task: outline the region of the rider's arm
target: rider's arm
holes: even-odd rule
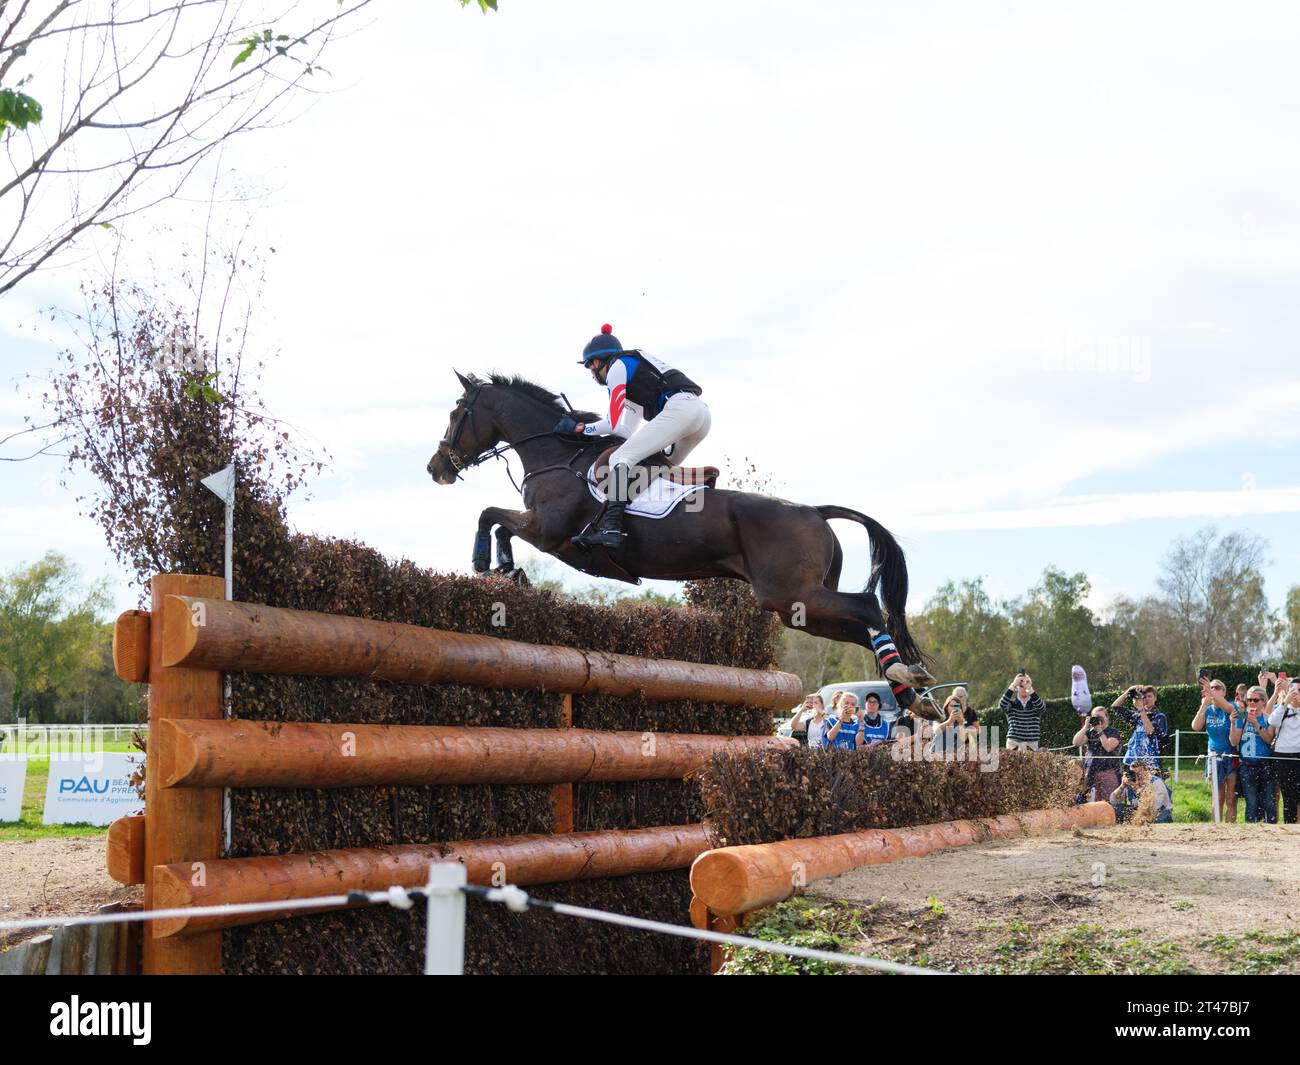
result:
[[[615,359],[608,372],[605,383],[609,391],[610,400],[608,416],[599,421],[585,424],[582,431],[585,436],[602,436],[615,435],[627,438],[638,427],[640,419],[635,412],[627,408],[625,401],[627,380],[626,363],[621,359]]]

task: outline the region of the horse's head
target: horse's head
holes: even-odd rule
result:
[[[454,483],[460,472],[478,463],[485,453],[502,439],[485,404],[480,402],[480,396],[487,383],[471,377],[467,378],[457,372],[457,377],[465,390],[452,411],[447,428],[426,469],[435,482],[446,485]]]

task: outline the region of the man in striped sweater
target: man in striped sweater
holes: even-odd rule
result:
[[[1035,750],[1039,748],[1041,717],[1046,708],[1043,700],[1034,690],[1031,677],[1021,669],[1001,698],[999,706],[1007,715],[1009,727],[1006,746],[1008,750],[1020,749]]]

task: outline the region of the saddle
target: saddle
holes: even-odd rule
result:
[[[693,467],[673,466],[663,451],[652,454],[635,465],[649,470],[650,476],[647,480],[635,479],[645,487],[655,479],[662,478],[681,485],[703,485],[711,489],[715,487],[720,474],[719,468],[711,466]],[[622,441],[607,448],[599,454],[592,472],[599,480],[608,470],[610,456],[621,446]]]

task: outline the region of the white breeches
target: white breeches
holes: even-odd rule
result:
[[[653,420],[648,421],[611,455],[610,466],[622,463],[630,466],[659,451],[665,451],[673,465],[681,465],[689,454],[706,436],[711,426],[711,414],[701,398],[691,393],[682,392],[672,396],[667,400],[663,409]]]

